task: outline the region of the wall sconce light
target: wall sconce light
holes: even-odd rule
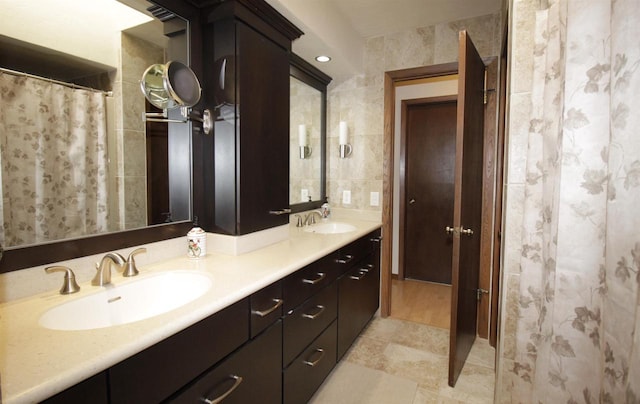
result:
[[[348,141],[348,127],[346,121],[340,121],[339,128],[339,132],[340,154],[340,158],[344,159],[350,156],[352,152],[352,145]]]
[[[200,100],[201,88],[195,73],[187,66],[177,61],[170,61],[165,64],[155,64],[146,69],[140,82],[141,90],[151,104],[164,111],[160,113],[143,113],[143,121],[166,122],[173,122],[184,123],[191,119],[202,123],[205,134],[210,134],[213,125],[210,111],[206,108],[201,115],[189,110]],[[180,107],[182,120],[168,119],[167,109]]]
[[[306,125],[300,124],[298,128],[299,146],[300,159],[306,159],[310,157],[312,150],[308,143],[307,132]]]

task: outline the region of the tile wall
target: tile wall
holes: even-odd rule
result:
[[[384,71],[396,70],[457,61],[458,30],[466,29],[483,57],[499,55],[501,14],[497,13],[474,18],[413,29],[382,37],[375,37],[367,40],[363,57],[365,74],[348,77],[334,77],[328,88],[327,156],[328,170],[327,192],[333,205],[347,208],[367,210],[381,210],[381,206],[370,206],[370,192],[378,192],[382,198],[383,168],[384,92]],[[346,121],[349,126],[350,143],[354,146],[352,155],[346,159],[340,159],[338,155],[339,121]],[[351,204],[342,204],[343,190],[351,190]]]
[[[141,95],[140,80],[147,67],[156,63],[163,63],[165,58],[163,49],[155,45],[135,37],[123,33],[121,39],[121,67],[114,86],[114,93],[116,101],[116,120],[115,143],[117,160],[116,171],[112,176],[117,197],[113,199],[114,208],[109,212],[117,212],[112,219],[115,226],[114,230],[120,230],[136,228],[146,226],[147,218],[146,195],[146,154],[145,125],[141,118],[145,108],[145,99]]]

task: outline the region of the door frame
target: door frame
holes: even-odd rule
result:
[[[382,212],[383,237],[381,249],[381,317],[388,317],[391,313],[392,262],[393,243],[393,213],[396,202],[402,207],[403,200],[394,201],[393,195],[394,183],[394,141],[396,88],[410,81],[458,74],[458,62],[447,63],[385,72],[384,77],[384,125],[383,148],[383,189]],[[501,169],[502,165],[497,165],[498,151],[485,153],[483,188],[483,199],[482,216],[492,218],[487,224],[496,225],[495,217],[502,214],[494,209],[496,191],[497,169]],[[483,230],[481,253],[485,260],[481,262],[479,287],[492,289],[492,293],[496,293],[495,280],[499,275],[491,265],[487,266],[482,262],[495,261],[494,250],[493,228],[489,225],[487,230]],[[487,339],[490,325],[492,330],[497,327],[497,319],[489,314],[491,304],[489,297],[483,295],[479,305],[478,326],[478,336]],[[497,117],[491,114],[485,116],[485,147],[495,148],[497,133]],[[497,63],[497,57],[483,59],[491,74],[491,65]],[[496,101],[496,92],[488,92],[489,101]],[[497,112],[492,113],[502,114],[504,109],[500,108]],[[401,136],[405,129],[401,127]],[[398,254],[400,260],[403,254]],[[399,198],[403,198],[401,191]]]
[[[400,130],[399,177],[399,198],[398,202],[399,218],[399,233],[398,248],[399,252],[398,257],[398,280],[405,280],[405,269],[404,265],[405,249],[406,200],[406,186],[407,142],[408,132],[406,124],[407,112],[408,107],[414,105],[434,104],[448,102],[457,102],[457,95],[446,95],[442,96],[437,96],[406,100],[401,101],[401,126]]]

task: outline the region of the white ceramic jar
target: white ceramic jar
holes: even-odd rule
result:
[[[198,227],[194,227],[187,233],[188,247],[188,256],[191,258],[196,258],[203,257],[206,253],[206,232],[202,229]]]

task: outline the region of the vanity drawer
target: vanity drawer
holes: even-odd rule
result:
[[[283,344],[283,364],[286,366],[310,343],[337,317],[337,285],[335,281],[329,286],[318,293],[302,305],[286,315],[284,319]]]
[[[244,343],[249,339],[249,299],[246,298],[201,321],[153,346],[109,368],[109,380],[111,403],[158,403],[177,391]]]
[[[336,364],[336,343],[337,323],[335,320],[318,338],[293,361],[289,367],[284,370],[283,391],[283,403],[288,404],[297,404],[306,403],[312,396]]]
[[[331,283],[337,278],[339,266],[336,261],[339,255],[336,251],[311,264],[299,270],[285,278],[283,287],[284,299],[284,309],[286,313],[299,305],[315,293]]]
[[[339,273],[343,274],[365,258],[377,248],[380,240],[380,230],[377,230],[341,248],[339,252],[338,262],[340,263],[340,268]]]
[[[250,316],[251,338],[256,336],[266,328],[277,320],[283,316],[283,307],[282,282],[277,282],[253,294],[250,296],[251,318]]]
[[[202,403],[205,398],[212,401],[225,396],[222,401],[226,404],[244,404],[249,403],[282,404],[282,358],[281,354],[282,322],[278,321],[259,336],[245,345],[170,400],[171,403]]]

